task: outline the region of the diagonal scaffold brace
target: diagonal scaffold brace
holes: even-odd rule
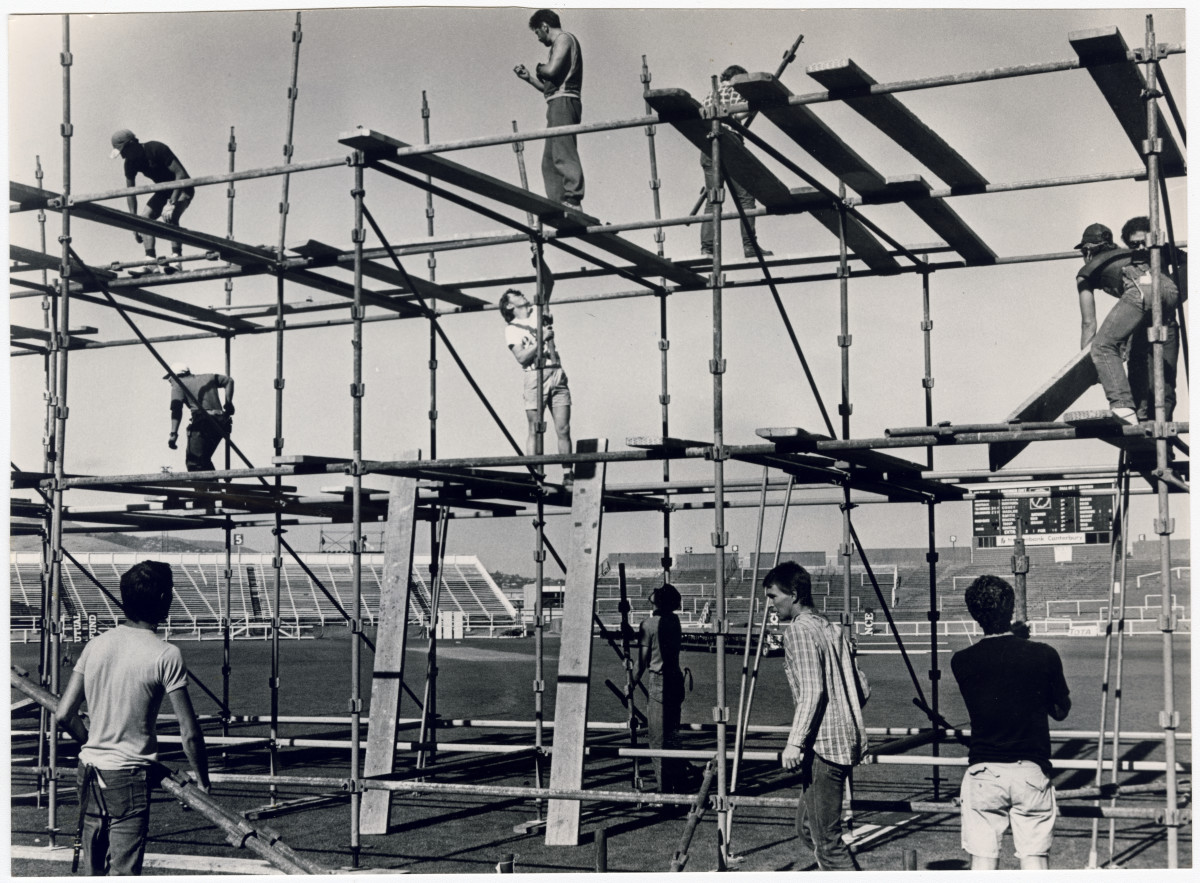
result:
[[[287,874],[327,874],[333,871],[295,853],[290,847],[280,841],[277,834],[268,828],[252,826],[245,820],[223,807],[203,791],[184,774],[159,763],[157,771],[162,775],[162,787],[176,799],[202,815],[223,832],[234,846],[247,849]],[[15,666],[9,669],[11,686],[33,700],[53,714],[57,715],[59,697],[30,680]],[[88,733],[85,725],[76,715],[67,720],[57,722],[81,745],[87,741]]]

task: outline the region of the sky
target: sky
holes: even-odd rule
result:
[[[701,96],[727,64],[771,72],[798,34],[805,38],[783,81],[795,94],[818,90],[806,66],[850,57],[880,83],[1071,58],[1070,32],[1116,25],[1131,47],[1143,44],[1147,13],[1153,13],[1158,42],[1186,42],[1183,10],[1137,9],[559,9],[585,56],[584,122],[623,119],[644,114],[640,76],[644,56],[655,88],[679,87]],[[192,176],[226,172],[231,127],[239,170],[282,163],[296,11],[264,3],[256,10],[70,16],[72,192],[95,192],[122,186],[121,163],[109,159],[109,136],[118,127],[170,144]],[[421,95],[428,98],[432,140],[447,141],[544,127],[543,101],[510,71],[546,57],[526,25],[530,9],[497,7],[313,8],[302,11],[294,162],[346,155],[337,138],[361,125],[409,142],[422,141]],[[1079,349],[1074,260],[938,272],[931,279],[934,420],[999,422]],[[899,98],[993,183],[1129,170],[1140,160],[1087,73],[1074,71],[905,93]],[[628,437],[660,435],[658,303],[651,297],[557,306],[555,328],[574,397],[574,438],[604,437],[619,451]],[[71,354],[66,471],[103,475],[183,469],[182,452],[167,449],[168,389],[157,362],[138,346]],[[905,275],[849,283],[851,435],[862,438],[925,422],[920,279]],[[758,427],[789,426],[825,430],[765,286],[728,289],[724,309],[725,441],[755,444]],[[1068,251],[1094,220],[1117,230],[1126,218],[1146,212],[1146,185],[1128,181],[952,199],[949,203],[1001,257]],[[62,18],[28,13],[8,17],[9,178],[31,184],[39,157],[48,189],[62,189]],[[429,445],[428,323],[403,321],[367,324],[364,333],[364,457],[385,460]],[[348,457],[351,450],[351,330],[344,326],[292,332],[285,341],[284,452]],[[698,290],[669,299],[671,435],[712,438],[712,295]],[[640,127],[581,136],[588,212],[612,224],[653,218],[647,136]],[[502,319],[491,310],[444,319],[443,327],[514,437],[525,438],[520,369],[504,347]],[[274,337],[261,334],[235,339],[231,373],[237,378],[235,440],[256,465],[270,464],[274,431]],[[831,414],[840,396],[839,291],[836,281],[786,285],[780,292]],[[353,225],[350,168],[334,168],[291,177],[286,243],[320,240],[347,250]],[[438,377],[438,456],[507,455],[507,444],[442,349]],[[532,573],[532,529],[524,519],[454,521],[448,553],[477,554],[490,569]],[[40,358],[10,358],[10,459],[23,469],[40,469],[43,408]],[[815,112],[884,175],[934,174],[846,106],[819,104]],[[664,217],[688,213],[702,181],[696,150],[668,126],[657,126],[655,143]],[[367,175],[365,200],[393,244],[426,237],[425,194],[379,175]],[[439,253],[436,280],[452,284],[528,273],[528,249],[515,244]],[[279,236],[280,178],[237,183],[234,238],[273,246]],[[867,548],[925,544],[926,514],[910,504],[857,508],[854,522]],[[779,257],[834,256],[837,240],[807,215],[759,219],[759,240]],[[790,515],[784,548],[834,551],[843,529],[837,506],[804,506]],[[72,245],[89,264],[138,259],[141,250],[127,231],[76,222]],[[1100,442],[1042,443],[1022,453],[1015,466],[1116,465],[1116,450]],[[603,551],[658,551],[661,516],[612,514],[604,520]],[[509,232],[485,218],[435,199],[436,234],[462,237]],[[934,243],[938,237],[902,205],[864,210],[905,245]],[[225,185],[200,189],[184,221],[197,231],[225,234]],[[518,184],[515,152],[504,145],[455,152],[449,158]],[[210,340],[165,345],[163,356],[202,372],[223,370],[223,344]],[[675,549],[711,550],[712,512],[692,512],[672,519]],[[966,503],[938,506],[938,545],[970,542],[970,506]],[[71,324],[96,326],[100,340],[132,336],[114,313],[82,303],[72,305]],[[764,118],[754,130],[829,186],[836,180]],[[152,289],[203,306],[225,303],[222,281]],[[938,470],[985,468],[985,447],[935,451]],[[753,548],[756,510],[739,507],[726,516],[731,544]],[[235,305],[274,302],[272,279],[235,279]],[[697,229],[672,227],[665,233],[668,258],[697,256]],[[1177,237],[1187,239],[1187,185],[1173,179],[1168,192]],[[11,243],[38,248],[36,214],[9,215]],[[660,464],[610,466],[609,482],[656,481]],[[628,282],[591,281],[560,284],[556,298],[630,288]],[[1184,55],[1164,60],[1165,76],[1181,105],[1187,100]],[[1135,500],[1131,533],[1152,536],[1153,498]],[[39,301],[10,301],[11,322],[41,327]],[[674,478],[711,478],[711,463],[673,463]],[[287,480],[306,493],[350,482],[326,476]],[[540,193],[540,141],[525,148],[531,188]],[[559,550],[568,548],[568,518],[555,516],[547,531]],[[1191,530],[1186,504],[1176,496],[1171,504],[1179,538]],[[292,531],[293,546],[316,549],[316,528]],[[75,491],[67,502],[95,506],[116,498]],[[758,480],[759,468],[730,463],[728,478]],[[186,330],[147,319],[139,325],[148,336]],[[490,285],[469,290],[493,304],[507,285]],[[551,249],[550,267],[572,270],[579,262]],[[792,188],[804,182],[769,158],[766,163]],[[269,549],[267,531],[248,531],[247,546]],[[1098,386],[1074,407],[1106,407]],[[327,295],[289,285],[288,302]],[[1189,395],[1181,377],[1177,417],[1187,420]],[[51,213],[47,233],[53,252],[60,218]],[[650,230],[625,235],[653,250]],[[767,515],[765,534],[774,538],[779,509]],[[424,257],[414,257],[406,268],[427,275]],[[923,450],[892,452],[923,460]]]

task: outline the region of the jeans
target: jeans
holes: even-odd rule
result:
[[[666,676],[650,671],[647,710],[649,747],[653,749],[679,749],[678,733],[681,717],[681,707],[684,700],[684,683],[682,674],[677,672]],[[687,762],[680,758],[668,758],[654,757],[653,761],[658,791],[664,793],[675,793],[688,786],[683,768]]]
[[[700,159],[704,174],[706,191],[711,190],[719,184],[719,177],[714,170],[710,154],[701,152]],[[705,200],[705,219],[702,223],[700,236],[702,249],[712,251],[714,238],[713,225],[710,217],[707,213],[711,208]],[[730,178],[729,182],[734,196],[744,210],[749,211],[755,209],[755,199],[739,184]],[[748,216],[745,227],[740,224],[744,251],[751,251],[756,218]]]
[[[843,840],[841,816],[845,783],[851,767],[828,762],[811,750],[805,750],[801,767],[801,793],[796,812],[796,824],[798,832],[813,848],[820,871],[861,871],[855,858]]]
[[[1132,285],[1127,290],[1105,318],[1091,344],[1091,356],[1111,409],[1128,408],[1136,410],[1139,422],[1155,420],[1153,381],[1153,347],[1147,339],[1146,331],[1153,325],[1150,305]],[[1179,347],[1179,331],[1175,316],[1177,293],[1162,291],[1163,319],[1167,335],[1163,347],[1166,421],[1172,420],[1176,400],[1175,389]],[[1128,342],[1128,378],[1122,363],[1122,350]],[[1143,285],[1149,301],[1149,285]]]
[[[547,198],[557,203],[570,202],[580,204],[584,196],[584,176],[577,148],[576,135],[546,137],[541,169]],[[581,99],[561,97],[547,101],[547,128],[578,124],[582,118]]]
[[[96,770],[86,796],[83,787],[87,767],[81,763],[77,769],[77,791],[81,804],[86,800],[86,811],[84,819],[80,867],[82,873],[89,876],[120,875],[141,875],[149,820],[149,794],[151,789],[145,769],[117,770]]]
[[[222,440],[231,428],[231,418],[224,413],[209,413],[210,419],[194,412],[187,429],[187,446],[185,459],[187,471],[191,472],[216,470],[211,458]]]

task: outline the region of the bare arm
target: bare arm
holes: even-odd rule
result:
[[[174,159],[168,167],[174,176],[176,180],[181,180],[189,177],[187,172],[178,160]],[[182,194],[180,188],[172,191],[170,199],[170,204],[175,204]]]
[[[68,721],[76,715],[80,708],[84,698],[84,676],[77,671],[73,671],[67,686],[59,699],[56,720],[60,723]]]
[[[561,82],[565,78],[569,63],[569,48],[572,41],[565,33],[561,33],[553,40],[548,61],[536,66],[536,76],[543,81]]]
[[[521,79],[528,83],[540,93],[544,95],[546,89],[548,84],[545,83],[535,75],[531,74],[523,64],[518,64],[514,69],[514,73]],[[538,65],[539,69],[542,66]]]
[[[234,413],[233,399],[235,384],[234,378],[230,376],[224,376],[225,402],[225,411],[230,414]]]
[[[1081,320],[1081,349],[1087,348],[1096,334],[1097,326],[1094,291],[1080,279],[1078,291]]]
[[[184,751],[196,775],[199,786],[207,792],[210,787],[206,749],[202,733],[198,724],[186,686],[169,693],[173,709],[178,721]]]

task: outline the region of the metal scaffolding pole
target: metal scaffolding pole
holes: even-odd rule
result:
[[[276,510],[273,532],[273,583],[271,621],[271,675],[270,680],[272,724],[271,728],[270,763],[273,773],[278,767],[278,748],[276,742],[278,735],[278,713],[281,666],[280,661],[280,643],[282,587],[282,544],[284,531],[281,512]],[[275,433],[273,444],[275,456],[282,457],[284,445],[283,420],[284,386],[284,346],[285,334],[284,305],[285,283],[284,275],[280,272],[276,277],[276,336],[275,413]],[[290,85],[287,92],[288,104],[286,133],[283,151],[285,166],[291,164],[294,147],[293,142],[296,102],[298,95],[298,67],[302,36],[301,13],[297,12],[292,38],[293,47]],[[279,205],[279,233],[276,253],[278,261],[282,262],[285,254],[285,241],[289,204],[290,174],[284,173],[281,182],[281,199]],[[282,478],[276,475],[274,483],[278,494],[282,486]],[[271,788],[271,802],[275,803],[276,791]]]
[[[1128,531],[1123,528],[1128,521],[1130,475],[1127,471],[1118,487],[1120,492],[1123,544],[1120,551],[1120,566],[1119,575],[1121,596],[1117,611],[1117,643],[1113,709],[1111,782],[1115,787],[1119,779],[1119,758],[1121,739],[1121,719],[1124,664],[1125,613],[1127,593],[1126,588],[1128,562],[1126,552],[1128,545]],[[1115,821],[1110,821],[1108,841],[1109,865],[1113,860],[1115,853]],[[1102,729],[1098,735],[1102,741],[1105,735]],[[1116,797],[1115,793],[1110,804],[1115,807]],[[1129,738],[1135,738],[1131,733]]]
[[[1147,15],[1144,52],[1146,88],[1144,92],[1147,115],[1147,139],[1143,145],[1146,160],[1149,198],[1152,327],[1150,333],[1153,355],[1156,460],[1158,511],[1154,529],[1160,538],[1160,558],[1162,601],[1160,618],[1164,707],[1159,717],[1164,733],[1164,748],[1166,764],[1166,794],[1164,816],[1167,840],[1168,868],[1177,868],[1179,861],[1179,832],[1181,817],[1177,802],[1176,733],[1179,723],[1179,714],[1175,707],[1173,636],[1176,625],[1171,600],[1171,560],[1170,537],[1173,531],[1167,482],[1160,479],[1170,470],[1170,449],[1164,425],[1167,419],[1165,404],[1164,346],[1166,338],[1161,282],[1162,266],[1162,235],[1159,229],[1160,200],[1159,189],[1159,153],[1161,146],[1157,129],[1158,115],[1157,64],[1162,48],[1157,46],[1152,15]]]
[[[351,387],[353,471],[352,476],[352,533],[351,548],[352,560],[353,608],[351,651],[351,778],[358,779],[362,770],[360,744],[362,702],[361,695],[362,570],[362,399],[364,392],[362,365],[363,270],[364,216],[364,154],[356,152],[353,159],[354,177],[354,227],[351,235],[355,246],[352,350],[353,354],[353,382]],[[353,867],[358,867],[360,851],[360,824],[361,794],[356,791],[350,795],[350,848]]]
[[[667,298],[669,294],[665,278],[659,278],[659,290],[654,292],[658,299],[659,313],[659,338],[661,390],[659,397],[661,412],[661,434],[664,439],[669,438],[669,408],[670,400],[668,380],[669,357],[668,314]],[[655,220],[661,220],[660,180],[658,174],[655,137],[657,127],[648,124],[645,128],[649,154],[650,176],[649,185],[652,196]],[[671,511],[668,507],[662,514],[663,535],[661,563],[664,583],[669,582],[673,564],[671,552]],[[661,225],[655,228],[654,239],[658,256],[664,257],[665,234]],[[643,54],[641,80],[644,94],[649,90],[652,77]],[[664,483],[670,482],[670,460],[663,459],[662,464],[662,476]],[[648,114],[651,110],[648,101],[645,105]]]
[[[232,631],[232,534],[233,524],[227,517],[224,528],[224,542],[223,603],[221,613],[222,647],[222,702],[225,710],[222,715],[222,736],[229,736],[229,719]],[[234,240],[234,216],[236,189],[231,181],[227,189],[227,239]],[[232,376],[232,338],[226,334],[224,338],[224,374]],[[237,145],[234,127],[231,126],[228,144],[228,162],[230,174],[234,172]],[[226,307],[232,306],[233,278],[228,278],[224,285]],[[231,467],[232,452],[227,444],[224,449],[224,468],[228,471]]]
[[[717,808],[718,867],[724,867],[727,859],[724,835],[728,828],[728,760],[726,753],[729,710],[726,701],[726,674],[725,641],[727,618],[725,590],[725,550],[728,540],[724,519],[724,461],[727,455],[724,443],[724,417],[723,380],[725,361],[723,356],[722,243],[720,212],[725,193],[723,182],[718,174],[716,185],[709,197],[714,231],[711,282],[712,300],[713,356],[709,366],[713,381],[713,414],[714,530],[712,536],[715,564],[715,590],[713,628],[715,635],[716,667],[716,692],[713,713],[717,725],[716,738],[717,762]],[[721,120],[714,117],[710,127],[712,168],[722,169],[720,144]],[[712,77],[713,103],[719,103],[717,79]]]
[[[68,413],[67,398],[71,264],[71,219],[69,209],[62,210],[61,261],[59,276],[59,296],[58,325],[53,344],[56,367],[56,387],[53,400],[55,418],[54,429],[54,486],[52,490],[50,583],[51,615],[50,690],[57,694],[61,692],[61,636],[60,615],[62,600],[62,544],[64,512],[63,492],[65,444]],[[71,185],[71,93],[70,70],[73,60],[70,50],[70,16],[65,14],[62,18],[63,47],[59,57],[62,70],[63,121],[61,127],[63,167],[63,193],[69,193]],[[58,832],[58,753],[59,741],[57,729],[52,726],[49,736],[48,767],[48,810],[47,829],[49,844],[55,846]]]

